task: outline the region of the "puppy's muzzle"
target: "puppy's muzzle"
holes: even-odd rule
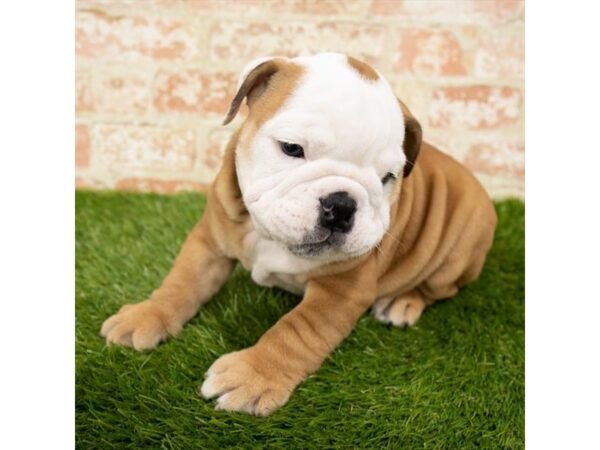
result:
[[[339,191],[328,195],[319,199],[320,203],[319,221],[319,225],[333,232],[347,233],[352,229],[354,222],[354,218],[357,207],[356,201],[344,191]]]

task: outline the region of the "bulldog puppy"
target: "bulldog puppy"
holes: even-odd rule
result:
[[[307,375],[316,371],[330,353],[349,335],[358,319],[370,308],[377,319],[403,328],[414,324],[428,304],[454,296],[460,288],[478,277],[492,243],[497,218],[491,201],[479,182],[460,164],[422,140],[421,127],[403,103],[398,100],[381,74],[365,63],[343,54],[328,53],[296,58],[262,58],[244,68],[238,89],[224,123],[231,122],[245,98],[249,106],[248,116],[227,145],[222,167],[208,194],[204,216],[189,235],[168,276],[147,301],[124,306],[103,324],[101,334],[107,341],[144,350],[177,333],[224,284],[238,260],[250,271],[254,281],[263,286],[277,286],[304,296],[299,304],[282,318],[251,347],[222,356],[209,368],[200,392],[206,399],[217,398],[216,408],[265,416],[286,403],[292,391]]]

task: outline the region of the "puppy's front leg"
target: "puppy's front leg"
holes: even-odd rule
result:
[[[232,411],[243,411],[264,417],[286,403],[293,389],[308,375],[316,371],[325,359],[350,333],[358,320],[372,304],[376,295],[376,281],[374,275],[373,258],[369,258],[361,267],[341,275],[321,277],[308,282],[303,300],[299,305],[283,317],[250,348],[222,356],[209,369],[201,390],[202,395],[206,398],[218,397],[216,409]]]
[[[221,253],[213,239],[207,221],[203,219],[195,227],[186,240],[170,272],[158,290],[154,291],[149,299],[140,303],[125,305],[117,313],[106,320],[102,326],[101,334],[108,342],[134,347],[137,351],[152,348],[168,336],[177,334],[186,322],[196,314],[199,308],[211,298],[222,286],[234,267],[234,261],[226,257]]]

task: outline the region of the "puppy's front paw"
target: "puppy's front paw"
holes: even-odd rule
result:
[[[421,295],[415,292],[411,292],[394,298],[381,298],[372,306],[372,314],[379,320],[387,324],[391,324],[398,327],[406,328],[415,324],[422,314],[426,306],[425,302]]]
[[[201,388],[201,393],[204,398],[208,399],[217,397],[216,410],[241,411],[260,416],[267,416],[287,402],[292,391],[295,386],[291,379],[275,372],[265,361],[261,361],[250,349],[230,353],[221,357],[214,362],[206,374],[206,378]]]
[[[163,310],[155,303],[149,300],[136,304],[124,305],[119,311],[104,322],[101,329],[101,336],[105,337],[107,342],[132,347],[138,350],[144,350],[153,348],[160,342],[166,339],[169,334],[175,334],[177,330],[173,327],[169,325],[167,316]]]

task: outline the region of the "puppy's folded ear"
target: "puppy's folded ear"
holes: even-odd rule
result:
[[[272,76],[284,68],[287,62],[286,58],[276,57],[263,57],[254,60],[247,64],[241,72],[236,95],[232,101],[228,112],[223,122],[224,126],[234,119],[245,97],[250,108],[253,104],[264,92]]]
[[[403,148],[406,158],[406,162],[404,168],[403,176],[406,177],[409,175],[413,168],[420,150],[422,142],[422,129],[419,123],[412,114],[403,102],[398,99],[404,117],[405,133],[403,144]]]

